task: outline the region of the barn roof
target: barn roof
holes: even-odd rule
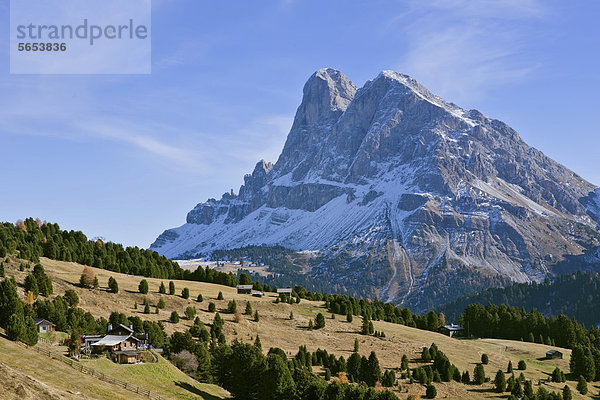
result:
[[[450,331],[457,331],[465,329],[463,328],[458,325],[454,324],[449,324],[451,325],[444,325],[444,328]]]
[[[277,291],[277,293],[291,293],[293,289],[291,288],[278,288]]]
[[[133,336],[129,335],[107,335],[99,341],[91,345],[94,346],[114,346],[123,342],[130,338],[134,340],[139,341],[138,339]]]
[[[249,285],[237,285],[237,289],[248,290],[249,290],[253,289],[253,285],[251,284]]]
[[[34,325],[39,325],[40,323],[45,322],[53,326],[56,326],[53,323],[45,319],[38,318],[34,319]]]

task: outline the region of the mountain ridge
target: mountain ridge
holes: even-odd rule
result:
[[[385,71],[359,89],[342,73],[333,69],[320,69],[309,78],[303,90],[303,97],[282,152],[275,164],[259,161],[236,195],[233,191],[199,204],[189,213],[183,226],[163,232],[152,245],[152,249],[170,257],[194,257],[218,249],[242,247],[251,244],[281,245],[292,249],[317,251],[322,255],[310,269],[309,274],[347,288],[367,286],[373,295],[398,303],[424,307],[423,301],[428,294],[439,297],[436,302],[449,300],[459,294],[445,287],[457,279],[458,266],[469,268],[474,272],[505,277],[517,282],[541,281],[570,256],[581,256],[600,243],[598,188],[525,143],[515,131],[503,122],[486,117],[477,110],[465,110],[434,95],[408,75]],[[435,281],[440,271],[448,274],[448,282]]]

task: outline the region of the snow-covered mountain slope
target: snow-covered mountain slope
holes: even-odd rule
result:
[[[444,302],[473,288],[510,281],[541,280],[558,267],[568,269],[567,256],[580,255],[599,244],[600,194],[597,188],[539,151],[528,146],[513,129],[474,110],[463,109],[436,96],[408,76],[386,70],[358,90],[339,70],[323,69],[316,72],[305,85],[303,99],[281,155],[274,165],[260,160],[239,191],[197,205],[188,215],[186,225],[163,232],[150,248],[172,258],[189,258],[218,249],[238,248],[251,244],[281,245],[296,250],[317,250],[321,256],[309,273],[351,291],[359,287],[389,301],[420,306],[426,298]]]

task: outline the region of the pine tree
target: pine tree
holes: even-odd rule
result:
[[[169,295],[175,295],[175,285],[173,281],[170,281],[169,284]]]
[[[157,305],[157,308],[162,309],[166,308],[165,307],[165,303],[164,299],[160,298]]]
[[[150,314],[150,307],[148,303],[146,303],[144,307],[144,309],[143,313],[146,314]]]
[[[481,363],[485,365],[487,365],[489,361],[488,355],[485,353],[483,353],[481,357]]]
[[[37,297],[39,293],[39,289],[38,285],[37,280],[33,274],[31,274],[26,276],[24,283],[24,287],[25,291],[31,291],[34,295],[34,297]]]
[[[520,360],[518,363],[518,369],[521,370],[526,370],[527,366],[524,360]]]
[[[188,320],[192,320],[196,314],[196,310],[194,307],[190,306],[187,306],[185,312],[186,317]]]
[[[348,313],[346,316],[346,321],[350,323],[353,321],[353,317],[352,313]]]
[[[469,384],[470,382],[470,376],[468,371],[464,371],[461,377],[461,382],[465,384]]]
[[[199,343],[196,349],[195,354],[198,362],[197,373],[197,379],[201,382],[208,383],[212,383],[211,364],[211,359],[209,351],[204,343]]]
[[[289,319],[292,320],[294,319],[294,315],[292,311],[290,311]]]
[[[148,282],[144,279],[142,281],[141,279],[139,286],[138,285],[139,292],[143,294],[147,294],[149,290]]]
[[[311,320],[313,319],[309,320],[308,326],[308,330],[313,330],[314,326],[313,325],[313,320]]]
[[[563,389],[563,400],[572,400],[572,393],[568,385],[565,385]]]
[[[354,352],[358,353],[357,352],[359,351],[359,343],[358,338],[355,338],[354,345]]]
[[[34,318],[28,317],[25,320],[24,333],[22,339],[27,345],[34,346],[38,341],[38,332],[33,319]]]
[[[221,291],[219,291],[217,298],[217,300],[224,300],[224,297]]]
[[[374,387],[377,382],[381,380],[381,371],[378,360],[374,351],[372,351],[368,359],[368,369],[367,367],[368,374],[366,378],[365,383],[370,386]]]
[[[5,276],[5,267],[4,262],[0,262],[0,278]]]
[[[198,294],[197,301],[198,302],[203,302],[203,298],[202,294]]]
[[[119,289],[117,281],[112,277],[110,277],[108,281],[108,285],[109,289],[112,293],[118,293],[119,291]]]
[[[189,299],[190,293],[188,288],[186,286],[182,291],[182,298],[185,299]]]
[[[408,371],[409,367],[409,361],[407,356],[405,355],[407,354],[403,354],[401,361],[401,370],[405,370]]]
[[[325,327],[325,319],[322,313],[318,313],[315,318],[315,329],[320,329]]]
[[[577,385],[577,389],[582,395],[586,395],[588,392],[587,382],[583,376],[579,376],[578,382]]]
[[[209,312],[215,312],[216,310],[216,306],[213,302],[209,302],[208,309]]]
[[[228,302],[227,312],[233,314],[237,311],[237,302],[234,300],[232,300]]]
[[[484,383],[485,381],[485,373],[483,365],[479,364],[475,367],[474,372],[474,376],[473,380],[475,384],[480,385]]]
[[[507,373],[513,373],[513,368],[512,361],[509,360],[508,366],[507,369]]]
[[[260,342],[260,338],[257,334],[254,344],[254,346],[260,349],[262,349],[261,340]]]
[[[431,361],[431,356],[428,348],[427,347],[423,347],[421,355],[421,358],[423,362],[428,363]]]
[[[16,313],[11,315],[8,320],[8,323],[6,327],[6,333],[9,339],[15,341],[19,339],[24,335],[25,331],[25,324],[22,311],[20,313]]]
[[[175,311],[174,310],[171,314],[170,318],[170,322],[174,323],[175,324],[179,322],[179,316],[177,312]]]
[[[534,398],[534,394],[533,387],[531,380],[527,380],[524,385],[523,395],[524,394],[527,398],[532,399]]]
[[[432,399],[436,397],[437,395],[437,391],[434,385],[430,383],[431,384],[427,385],[426,394],[426,398]]]
[[[503,393],[506,389],[506,382],[504,373],[502,370],[498,370],[495,378],[494,381],[495,388],[498,393]]]
[[[523,390],[521,384],[522,383],[518,380],[517,380],[511,392],[512,395],[518,398],[521,398],[523,395]]]
[[[165,283],[161,281],[161,283],[159,289],[159,293],[162,294],[166,294],[166,288],[164,284]]]
[[[260,319],[258,311],[256,310],[254,314],[254,320],[255,322],[259,322]]]
[[[77,294],[74,290],[70,289],[68,289],[63,296],[63,298],[70,307],[77,307],[77,306],[79,302],[79,298]]]

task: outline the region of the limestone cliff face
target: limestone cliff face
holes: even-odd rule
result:
[[[151,248],[170,257],[190,257],[220,249],[241,247],[250,244],[277,244],[297,250],[317,250],[322,261],[309,272],[316,277],[344,283],[345,287],[371,287],[371,293],[387,300],[418,306],[434,290],[441,302],[470,289],[464,285],[464,270],[492,278],[489,282],[540,280],[557,270],[569,270],[573,256],[588,255],[599,245],[600,197],[596,187],[524,142],[515,131],[501,121],[491,119],[474,110],[465,110],[434,95],[408,76],[386,70],[358,90],[339,70],[321,69],[311,76],[304,88],[304,96],[280,157],[274,165],[260,161],[237,194],[227,193],[220,199],[198,204],[188,215],[186,225],[162,233]]]

